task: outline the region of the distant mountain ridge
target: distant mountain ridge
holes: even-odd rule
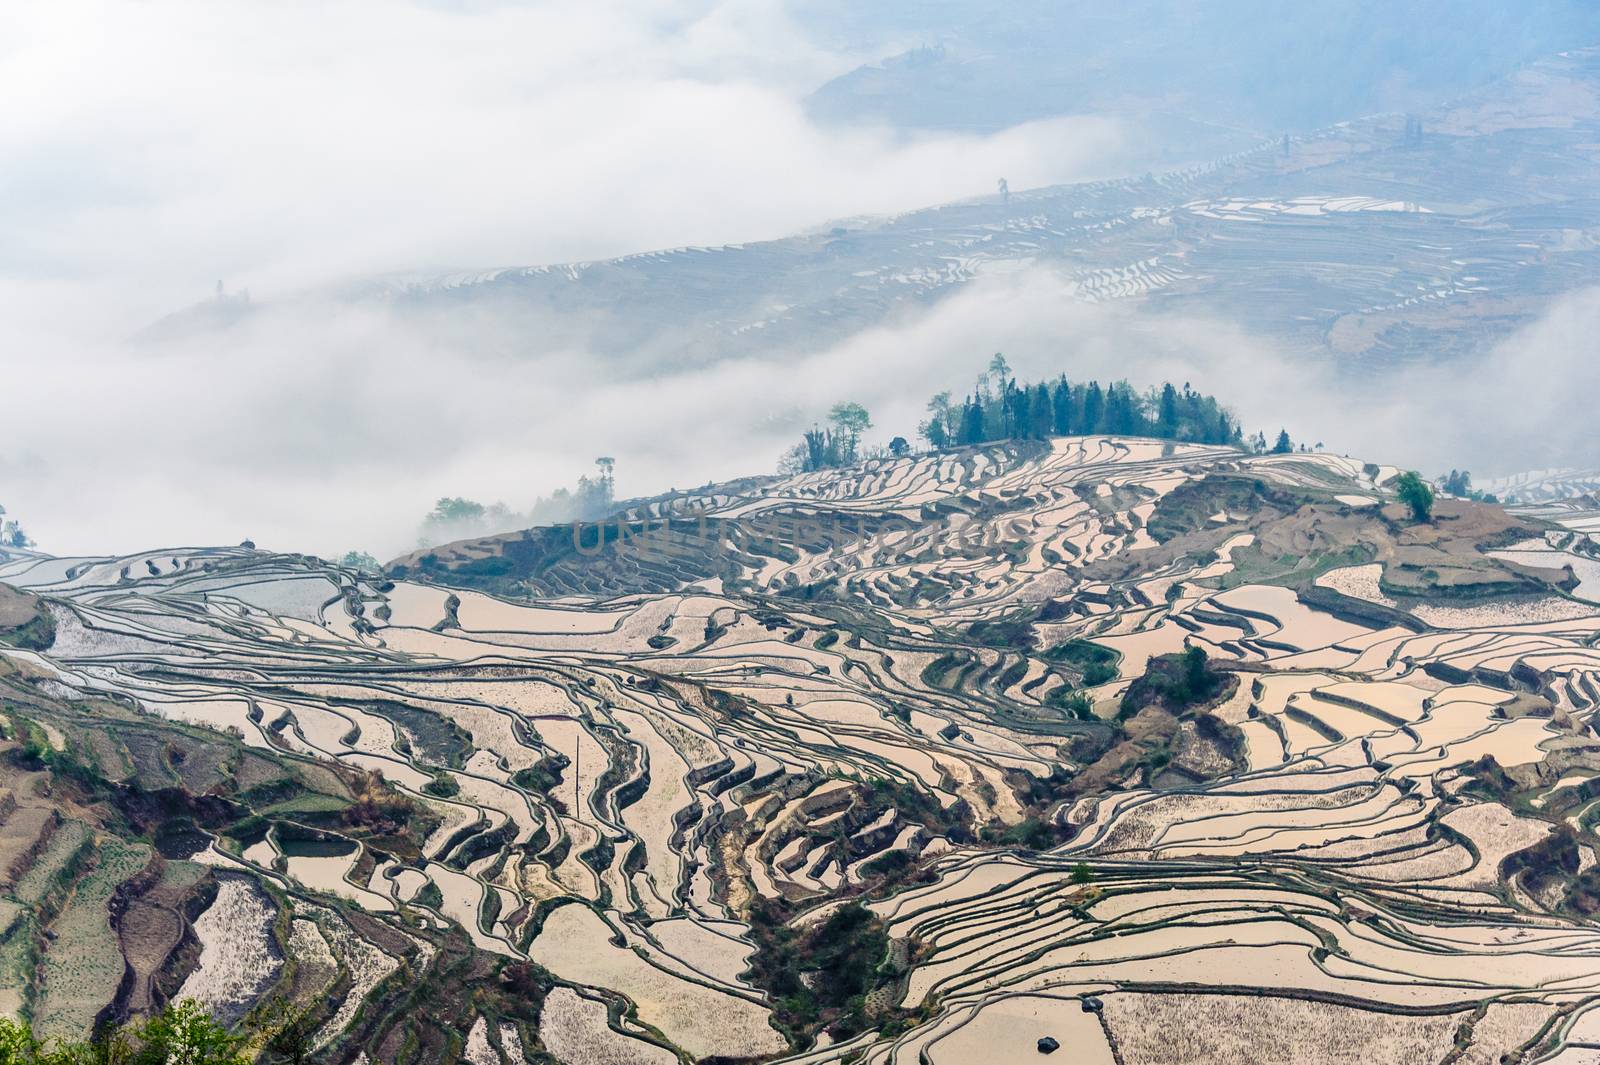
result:
[[[1312,7],[1286,8],[1269,0],[1211,0],[1203,5],[1173,0],[1140,0],[1089,7],[1043,0],[1016,0],[1001,7],[951,0],[905,5],[859,5],[837,0],[801,0],[801,15],[808,24],[831,27],[830,42],[881,56],[822,84],[807,101],[812,114],[827,121],[889,123],[899,128],[989,130],[1056,114],[1164,112],[1172,121],[1250,129],[1264,133],[1301,132],[1356,114],[1421,106],[1475,89],[1543,55],[1600,42],[1600,11],[1580,0],[1532,0],[1511,6],[1486,0],[1415,0],[1401,5],[1373,0],[1327,0]]]
[[[1529,320],[1553,297],[1600,279],[1600,202],[1592,185],[1600,151],[1600,49],[1549,57],[1491,86],[1417,116],[1377,114],[1165,174],[981,197],[765,242],[651,251],[603,261],[478,270],[352,283],[299,299],[386,307],[401,321],[447,333],[465,311],[496,316],[508,333],[552,349],[580,350],[639,365],[681,365],[816,350],[877,324],[925,309],[987,275],[1040,267],[1058,272],[1064,299],[1132,302],[1152,310],[1223,317],[1272,339],[1288,350],[1368,369],[1475,353]],[[272,305],[259,303],[223,315],[210,303],[165,319],[147,332],[155,340],[224,328]]]

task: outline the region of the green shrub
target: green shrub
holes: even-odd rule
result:
[[[1400,475],[1396,482],[1396,490],[1399,500],[1410,508],[1414,520],[1418,522],[1426,522],[1430,520],[1435,496],[1431,488],[1415,471],[1408,471]]]
[[[459,784],[453,776],[446,772],[438,772],[422,789],[425,793],[441,798],[450,798],[458,794],[460,790]]]
[[[249,1065],[252,1056],[246,1053],[247,1038],[233,1034],[192,1000],[184,1000],[168,1006],[141,1024],[105,1028],[91,1043],[55,1043],[48,1047],[37,1038],[27,1022],[0,1017],[0,1065]]]

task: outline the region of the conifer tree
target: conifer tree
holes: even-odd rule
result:
[[[1049,389],[1044,383],[1038,383],[1033,390],[1031,424],[1032,436],[1039,439],[1046,438],[1052,434],[1054,412]]]
[[[1080,432],[1090,434],[1103,431],[1102,421],[1104,398],[1100,385],[1095,381],[1091,381],[1084,394],[1083,417]]]
[[[1072,389],[1065,375],[1061,375],[1054,389],[1052,397],[1053,417],[1053,428],[1056,435],[1067,435],[1073,431],[1072,411],[1073,405],[1073,394]]]
[[[970,445],[981,443],[984,438],[984,424],[983,407],[976,395],[964,406],[959,442],[963,445]]]
[[[1176,438],[1178,427],[1178,395],[1173,385],[1169,382],[1163,385],[1160,395],[1156,435],[1168,439]]]

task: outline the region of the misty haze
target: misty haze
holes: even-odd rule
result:
[[[1587,1062],[1600,1036],[1600,8],[1584,0],[1416,0],[845,3],[841,0],[334,0],[331,4],[66,0],[0,10],[0,367],[0,1063],[818,1065]]]

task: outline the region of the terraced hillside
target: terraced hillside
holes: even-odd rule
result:
[[[333,763],[247,749],[234,730],[218,731],[150,715],[133,701],[60,682],[53,666],[29,652],[0,660],[0,697],[6,739],[0,742],[0,997],[6,1011],[26,1014],[44,1038],[78,1039],[97,1023],[143,1014],[179,993],[200,998],[230,1023],[239,1019],[285,968],[282,952],[265,950],[232,967],[217,965],[214,941],[233,930],[219,923],[242,890],[263,914],[277,912],[269,894],[232,878],[202,853],[209,833],[234,831],[241,838],[277,831],[316,835],[322,826],[402,854],[417,850],[407,831],[430,823],[399,796],[361,771]],[[7,589],[17,599],[42,608],[39,599]]]
[[[43,983],[18,992],[35,1016],[82,1024],[106,990],[63,944],[102,915],[124,943],[190,943],[167,962],[129,962],[123,1008],[187,993],[232,1016],[275,994],[313,1007],[322,1059],[338,1062],[788,1060],[951,1063],[1034,1059],[1043,1037],[1085,1062],[1579,1060],[1600,1037],[1600,912],[1597,546],[1569,517],[1444,500],[1424,525],[1389,500],[1394,469],[1320,454],[1253,457],[1227,449],[1095,436],[970,449],[785,478],[758,478],[637,502],[604,523],[465,542],[396,561],[382,578],[308,558],[239,549],[166,551],[113,560],[10,555],[0,579],[45,604],[53,633],[42,649],[4,647],[14,731],[33,736],[39,763],[118,816],[83,825],[102,875],[71,869],[66,918],[44,943]],[[154,864],[144,845],[183,871],[148,891],[176,923],[103,901]],[[135,817],[159,796],[186,796],[181,833]]]
[[[1527,471],[1495,480],[1488,484],[1488,490],[1522,504],[1558,503],[1563,500],[1576,505],[1591,504],[1600,487],[1600,470],[1561,468],[1535,471]]]
[[[1404,114],[1373,115],[1185,170],[1123,181],[1057,187],[933,208],[782,241],[725,248],[684,248],[601,262],[462,275],[389,289],[398,306],[422,309],[467,305],[583,309],[591,341],[629,351],[690,331],[683,352],[737,354],[757,350],[803,348],[881,320],[894,310],[940,299],[983,275],[1042,263],[1065,273],[1064,295],[1086,302],[1137,301],[1156,311],[1226,317],[1301,351],[1332,355],[1362,368],[1473,352],[1534,316],[1551,296],[1600,280],[1592,174],[1600,119],[1600,49],[1552,57],[1486,90],[1423,114],[1421,140],[1407,139]]]
[[[1600,120],[1600,49],[1552,56],[1488,88],[1416,116],[1385,114],[1360,117],[1292,140],[1271,142],[1198,166],[1126,180],[1052,187],[954,203],[882,219],[861,219],[787,239],[731,246],[666,249],[607,260],[386,279],[340,291],[336,298],[391,305],[397,313],[453,320],[460,314],[502,313],[551,351],[574,347],[649,366],[789,351],[809,351],[957,293],[979,277],[1043,265],[1063,274],[1063,295],[1086,302],[1134,301],[1160,312],[1222,318],[1258,332],[1288,351],[1336,358],[1358,370],[1477,351],[1537,315],[1553,296],[1600,281],[1600,206],[1593,185]],[[154,334],[208,327],[246,309],[206,305],[166,321]],[[1407,134],[1412,117],[1421,122],[1421,137]]]

